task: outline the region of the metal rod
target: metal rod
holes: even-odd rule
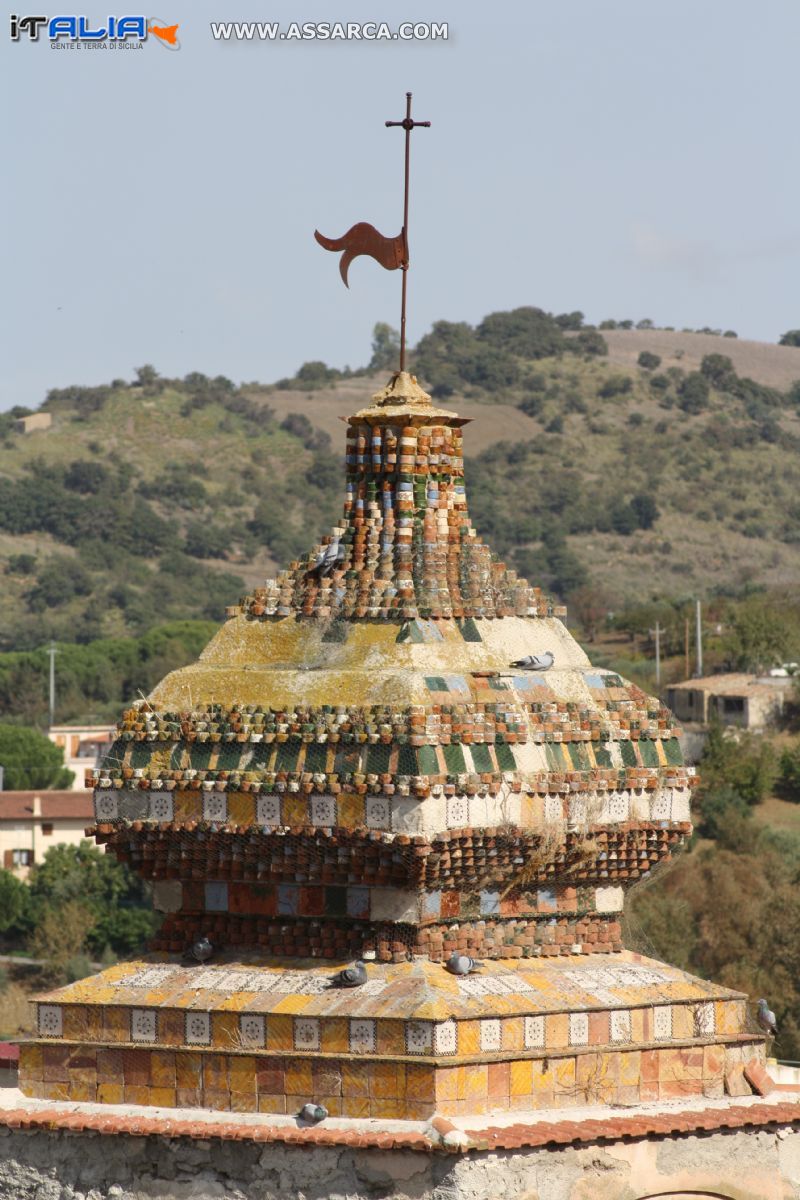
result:
[[[55,704],[55,656],[57,652],[56,642],[51,642],[48,652],[50,658],[49,679],[49,724],[51,728],[54,724]]]
[[[404,250],[404,260],[400,266],[402,273],[400,339],[399,370],[404,372],[406,360],[407,277],[409,265],[408,223],[409,219],[410,163],[410,143],[412,129],[419,127],[430,127],[430,121],[414,121],[411,115],[412,93],[406,92],[406,114],[403,121],[385,121],[386,127],[402,127],[405,132],[404,165],[404,200],[402,233]]]
[[[702,633],[701,610],[701,603],[698,599],[696,602],[696,673],[697,677],[702,677],[703,673],[703,656]]]

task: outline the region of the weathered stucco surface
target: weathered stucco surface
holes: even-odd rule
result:
[[[798,1200],[800,1196],[800,1130],[744,1131],[569,1148],[494,1153],[474,1152],[460,1156],[332,1147],[300,1147],[188,1138],[108,1136],[60,1131],[18,1131],[1,1128],[0,1133],[0,1200],[324,1200],[380,1200],[391,1196],[403,1200],[632,1200],[713,1197],[730,1200]]]

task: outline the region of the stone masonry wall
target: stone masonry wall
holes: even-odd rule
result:
[[[796,1200],[800,1195],[800,1132],[789,1128],[741,1131],[503,1153],[473,1152],[464,1155],[359,1149],[331,1146],[304,1147],[188,1138],[112,1136],[61,1131],[20,1131],[1,1127],[0,1132],[0,1200],[302,1200],[384,1200],[507,1200],[640,1200],[647,1198],[714,1196],[721,1200]]]

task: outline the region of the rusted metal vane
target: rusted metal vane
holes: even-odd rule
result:
[[[385,237],[373,226],[364,222],[357,223],[340,238],[331,239],[315,231],[315,239],[325,249],[336,252],[343,251],[340,261],[340,273],[344,283],[348,286],[348,268],[354,258],[364,255],[371,257],[387,270],[401,269],[402,273],[400,348],[399,370],[405,371],[406,346],[407,276],[409,266],[408,233],[410,163],[410,136],[413,129],[420,127],[430,128],[430,121],[415,121],[411,115],[412,95],[409,91],[406,95],[406,115],[402,121],[385,121],[386,127],[399,127],[405,130],[403,224],[400,234],[392,238]]]

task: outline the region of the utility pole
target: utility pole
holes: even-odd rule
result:
[[[55,656],[58,652],[57,647],[55,642],[51,641],[48,651],[50,660],[49,673],[49,724],[51,728],[54,724],[55,708]]]
[[[685,665],[684,678],[688,680],[690,675],[690,625],[689,618],[685,617],[684,640],[684,649]]]
[[[702,635],[701,608],[701,603],[699,599],[696,602],[696,675],[699,679],[703,674],[703,658]]]
[[[660,642],[660,637],[662,632],[659,621],[657,619],[654,631],[653,629],[648,632],[655,637],[655,652],[656,674],[656,686],[660,688],[661,678],[661,665]]]

